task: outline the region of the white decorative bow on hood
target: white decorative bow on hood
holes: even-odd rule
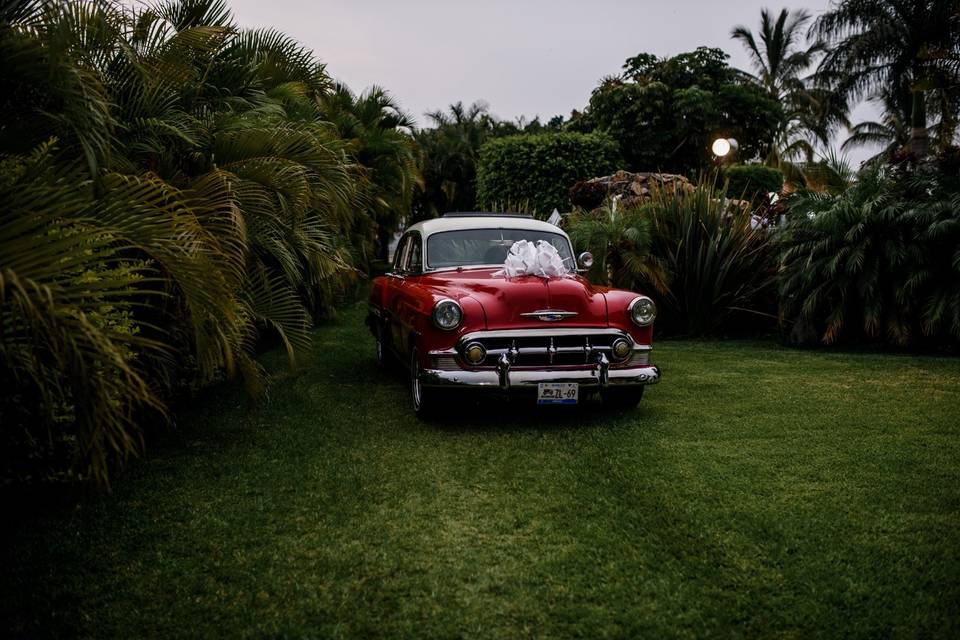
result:
[[[566,275],[569,271],[554,245],[544,240],[538,240],[536,245],[526,240],[521,240],[514,243],[511,247],[505,261],[503,273],[509,277],[524,275],[533,275],[546,277]]]

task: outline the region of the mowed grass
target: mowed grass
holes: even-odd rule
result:
[[[660,342],[653,353],[665,376],[635,411],[616,413],[598,406],[542,411],[495,402],[460,407],[445,420],[425,424],[413,418],[403,378],[377,372],[359,304],[336,323],[316,330],[314,358],[295,373],[279,373],[266,404],[254,409],[232,388],[223,388],[182,416],[176,432],[117,481],[114,493],[44,518],[19,532],[8,545],[0,592],[4,618],[17,636],[170,637],[394,637],[445,638],[721,636],[956,636],[960,631],[960,365],[957,359],[784,349],[771,342]]]

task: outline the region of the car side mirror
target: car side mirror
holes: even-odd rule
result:
[[[578,259],[578,263],[580,267],[586,270],[590,269],[594,263],[594,257],[592,253],[586,251],[579,254]]]

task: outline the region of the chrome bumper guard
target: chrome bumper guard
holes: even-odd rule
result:
[[[444,370],[430,369],[421,371],[420,380],[422,385],[434,387],[454,387],[509,390],[513,388],[534,387],[540,383],[575,383],[588,388],[599,388],[658,384],[660,377],[660,372],[657,366],[646,366],[622,369],[610,369],[605,357],[601,357],[591,369],[559,370],[511,370],[509,362],[502,357],[495,370]]]

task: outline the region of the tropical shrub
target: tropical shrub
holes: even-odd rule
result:
[[[591,280],[610,286],[628,286],[641,282],[651,284],[659,291],[665,291],[667,287],[657,262],[650,254],[652,242],[651,219],[648,212],[638,207],[626,208],[618,207],[616,200],[608,199],[602,208],[578,209],[565,219],[565,226],[576,248],[592,252],[595,258],[594,264],[588,275]]]
[[[618,157],[615,142],[604,134],[563,133],[510,136],[489,141],[481,148],[477,176],[477,201],[480,208],[496,202],[529,202],[530,208],[541,216],[548,216],[553,209],[566,210],[570,208],[568,190],[577,181],[609,173],[616,168]]]
[[[775,265],[769,231],[757,223],[750,207],[728,205],[725,191],[715,192],[707,182],[702,181],[694,192],[655,193],[651,201],[644,207],[651,217],[653,236],[651,251],[661,269],[667,276],[666,289],[654,292],[660,309],[659,320],[661,329],[690,336],[752,331],[759,326],[772,325],[775,311],[774,290]]]
[[[784,174],[778,169],[762,165],[731,165],[724,170],[724,176],[727,182],[727,191],[732,197],[752,199],[759,194],[764,195],[771,193],[779,193],[783,187],[784,181]]]
[[[445,212],[473,210],[477,202],[476,191],[477,164],[481,147],[488,139],[523,134],[539,134],[561,131],[563,124],[563,116],[556,116],[544,123],[537,116],[531,121],[521,117],[514,121],[501,120],[489,112],[488,104],[476,102],[468,106],[458,102],[450,105],[447,111],[436,111],[425,114],[432,126],[414,131],[418,154],[418,166],[423,178],[415,195],[411,217],[414,221],[434,217]],[[498,202],[507,202],[501,198]]]
[[[424,184],[417,168],[417,155],[408,130],[413,126],[413,122],[383,88],[375,86],[357,96],[345,85],[338,83],[321,97],[321,116],[336,125],[339,136],[346,141],[352,157],[356,159],[360,170],[357,200],[366,204],[354,219],[351,245],[355,248],[353,261],[366,270],[370,263],[375,249],[378,257],[386,259],[389,241],[409,210],[415,189]],[[373,239],[377,240],[375,248],[370,246]],[[377,230],[375,235],[370,233],[371,228]]]
[[[6,396],[0,404],[0,442],[3,479],[76,478],[107,482],[109,470],[139,448],[144,420],[160,413],[182,379],[192,388],[227,375],[240,377],[254,395],[264,389],[265,377],[254,357],[261,338],[277,339],[293,361],[308,347],[311,316],[322,315],[356,278],[355,266],[376,242],[377,225],[397,223],[383,213],[386,206],[407,207],[416,177],[410,139],[396,133],[402,125],[381,95],[345,105],[332,100],[333,84],[314,55],[277,31],[239,31],[222,0],[175,0],[134,7],[102,0],[90,2],[17,2],[0,5],[0,49],[6,62],[0,80],[0,373]]]
[[[480,149],[485,142],[495,134],[496,122],[485,103],[475,103],[465,107],[461,101],[450,105],[448,112],[438,111],[427,113],[427,117],[433,126],[415,131],[418,165],[423,178],[423,182],[414,199],[412,217],[417,220],[431,218],[450,211],[467,211],[472,209],[476,202],[476,170]]]
[[[597,213],[577,212],[568,219],[568,231],[579,247],[587,247],[604,261],[590,275],[596,281],[643,292],[655,299],[659,309],[657,331],[690,336],[701,336],[756,328],[758,323],[771,325],[776,304],[773,300],[775,265],[768,229],[756,224],[750,208],[729,204],[723,191],[715,191],[712,184],[702,181],[693,192],[655,190],[647,203],[619,212],[609,206]]]
[[[888,167],[874,167],[864,170],[852,186],[839,195],[802,191],[789,199],[790,215],[777,237],[782,263],[779,283],[782,320],[788,328],[807,327],[824,343],[875,341],[904,346],[926,342],[955,343],[960,337],[960,192],[958,180],[929,169],[900,170]],[[792,331],[797,337],[809,331]]]

